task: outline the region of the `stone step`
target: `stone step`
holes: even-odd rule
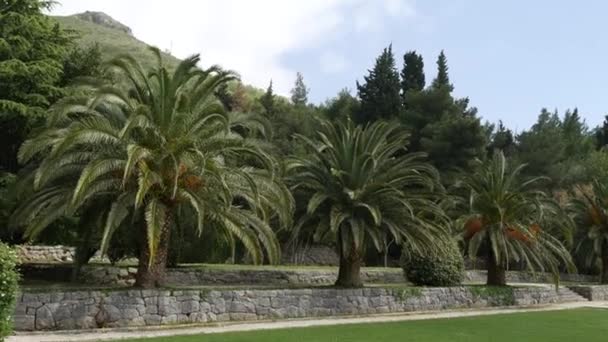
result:
[[[574,302],[578,302],[587,301],[589,300],[571,290],[566,287],[560,287],[558,292],[559,302],[561,303]]]

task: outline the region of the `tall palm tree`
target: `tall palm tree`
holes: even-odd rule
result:
[[[523,180],[520,174],[525,165],[510,166],[502,152],[497,152],[490,161],[480,164],[474,173],[466,175],[462,183],[468,194],[464,200],[468,206],[468,212],[462,219],[465,228],[464,237],[468,241],[469,255],[476,256],[481,252],[487,259],[488,266],[487,285],[506,286],[506,272],[509,262],[523,262],[531,270],[550,271],[558,276],[560,265],[572,270],[574,266],[569,252],[560,239],[554,236],[557,231],[567,233],[571,227],[571,221],[556,201],[543,192],[534,189],[543,178],[539,177]]]
[[[590,189],[584,189],[580,188],[572,202],[572,206],[577,224],[585,234],[584,238],[580,240],[577,249],[579,252],[584,249],[589,263],[599,260],[601,264],[600,284],[608,284],[608,185],[595,179]]]
[[[365,127],[354,126],[352,122],[333,124],[323,121],[315,141],[302,136],[298,136],[310,149],[310,155],[293,158],[288,168],[292,175],[293,188],[308,192],[307,212],[293,230],[296,236],[305,225],[315,228],[314,236],[320,240],[328,236],[334,236],[340,260],[339,274],[335,286],[346,287],[361,287],[360,270],[367,238],[380,251],[383,247],[383,240],[389,234],[399,243],[407,242],[412,248],[421,250],[433,247],[435,239],[442,233],[441,224],[445,219],[443,212],[436,202],[435,189],[439,186],[437,170],[423,160],[424,154],[405,152],[408,136],[399,126],[381,122],[374,123]]]
[[[65,102],[54,111],[49,128],[38,136],[24,143],[18,156],[23,163],[41,160],[32,175],[35,192],[17,213],[28,225],[26,233],[31,238],[58,216],[82,208],[99,196],[112,196],[113,201],[107,210],[101,247],[104,252],[114,231],[128,217],[144,224],[133,225],[144,242],[140,249],[140,261],[136,285],[143,287],[153,287],[161,283],[166,265],[169,242],[177,211],[183,206],[192,207],[196,215],[196,228],[201,235],[204,228],[223,229],[242,241],[255,262],[269,261],[274,262],[279,259],[279,245],[269,222],[276,216],[283,225],[290,225],[292,200],[288,189],[275,174],[276,161],[266,151],[266,143],[256,138],[261,127],[258,121],[225,112],[213,94],[218,87],[235,78],[235,74],[215,66],[205,70],[198,69],[199,56],[195,55],[182,61],[172,73],[164,66],[159,50],[152,48],[157,57],[157,66],[147,73],[134,58],[127,55],[112,60],[110,65],[122,81],[115,85],[93,85],[91,96],[82,96]]]

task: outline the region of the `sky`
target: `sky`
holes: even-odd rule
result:
[[[238,72],[244,82],[265,89],[272,78],[275,92],[288,96],[297,72],[302,72],[313,102],[320,103],[336,95],[340,89],[347,88],[356,93],[356,80],[361,81],[384,47],[392,44],[398,66],[401,70],[405,51],[415,50],[424,57],[427,84],[436,76],[436,56],[443,49],[448,59],[450,78],[455,87],[455,96],[468,96],[484,120],[495,122],[501,119],[510,128],[520,131],[532,125],[543,107],[563,113],[566,109],[577,107],[589,126],[593,127],[601,123],[608,110],[608,36],[605,25],[608,2],[601,0],[305,0],[61,0],[52,13],[56,15],[69,15],[87,10],[104,12],[131,28],[138,39],[167,50],[181,58],[196,53],[202,54],[203,66],[217,64]]]

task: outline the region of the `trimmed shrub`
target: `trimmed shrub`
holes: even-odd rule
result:
[[[451,239],[440,244],[438,251],[434,252],[424,251],[421,253],[411,250],[403,254],[401,263],[406,277],[409,281],[416,285],[423,286],[451,286],[460,284],[464,277],[464,260],[459,248],[455,241]]]
[[[0,242],[0,341],[1,341],[12,332],[12,317],[14,308],[15,298],[18,287],[18,282],[19,276],[16,269],[17,263],[17,257],[15,253],[11,248]]]

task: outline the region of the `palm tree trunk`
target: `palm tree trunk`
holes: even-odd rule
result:
[[[340,261],[338,278],[335,284],[336,287],[353,288],[358,288],[363,286],[360,275],[361,259],[356,252],[353,251],[349,257],[340,257]]]
[[[503,262],[497,261],[495,256],[490,245],[488,245],[487,262],[487,285],[492,286],[506,286],[506,268]]]
[[[342,244],[341,235],[339,232],[337,244],[338,248],[338,253],[340,257],[339,271],[337,280],[335,284],[336,287],[351,288],[357,288],[363,286],[360,275],[361,261],[361,253],[355,250],[354,245],[348,256],[342,249]]]
[[[604,241],[602,245],[601,254],[601,258],[602,266],[600,278],[600,284],[608,284],[608,242]]]
[[[144,244],[141,249],[139,261],[138,270],[136,277],[135,287],[146,288],[155,288],[163,285],[167,262],[170,242],[171,222],[171,215],[167,215],[167,217],[161,232],[159,244],[158,244],[155,257],[150,264],[150,252],[148,247],[147,238],[142,239]]]

